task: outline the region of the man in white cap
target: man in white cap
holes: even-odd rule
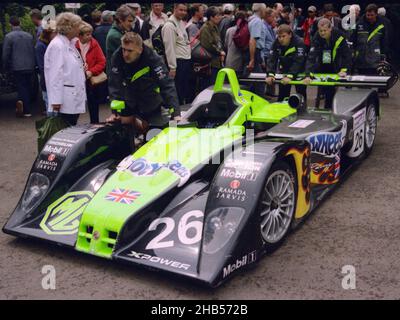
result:
[[[224,45],[225,42],[225,37],[227,29],[233,26],[234,24],[234,18],[235,6],[232,4],[223,4],[222,8],[224,15],[218,27],[219,28],[221,40]]]
[[[309,6],[307,10],[308,14],[308,18],[305,20],[302,26],[302,27],[304,34],[304,42],[306,46],[307,49],[309,49],[311,45],[311,28],[316,18],[316,12],[317,10],[315,6]]]
[[[141,5],[138,3],[127,3],[127,4],[135,13],[135,15],[139,25],[139,29],[141,32],[143,25],[144,21],[141,17]]]
[[[393,38],[393,34],[394,30],[393,31],[393,26],[389,18],[386,17],[386,10],[384,7],[380,7],[379,9],[378,7],[378,15],[383,21],[385,25],[388,35],[389,43],[391,42]]]
[[[147,46],[152,47],[152,37],[158,28],[162,27],[168,19],[168,16],[163,12],[164,10],[164,4],[162,3],[152,3],[151,6],[151,11],[148,18],[146,19],[145,20],[142,29],[142,33],[141,35]]]

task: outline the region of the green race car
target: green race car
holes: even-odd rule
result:
[[[49,140],[33,164],[23,195],[2,231],[16,236],[38,238],[85,253],[134,265],[139,265],[192,279],[211,286],[217,286],[241,269],[256,262],[265,254],[278,248],[291,230],[299,224],[341,180],[346,172],[372,151],[380,112],[377,92],[372,89],[342,89],[336,95],[332,111],[308,109],[299,95],[293,95],[285,102],[271,103],[249,91],[242,90],[233,70],[221,69],[214,87],[206,89],[198,95],[180,123],[159,129],[156,135],[132,154],[129,148],[131,138],[123,126],[106,124],[77,126],[61,130]],[[335,80],[337,86],[383,86],[390,82],[387,78]],[[257,81],[258,77],[254,75],[245,81]],[[115,108],[123,108],[123,103],[114,103]]]

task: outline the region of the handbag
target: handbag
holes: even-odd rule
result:
[[[212,58],[212,54],[207,51],[201,44],[199,38],[200,34],[200,30],[197,35],[192,39],[190,43],[191,51],[191,57],[194,63],[195,62],[205,64],[211,62]]]
[[[92,86],[96,86],[105,82],[106,80],[107,82],[107,76],[105,72],[103,70],[103,72],[96,76],[93,76],[89,79]]]
[[[52,117],[47,117],[37,121],[36,122],[35,124],[38,135],[37,141],[38,145],[38,153],[40,153],[46,143],[53,135],[59,131],[68,127],[70,126],[60,117],[58,116],[50,116]]]

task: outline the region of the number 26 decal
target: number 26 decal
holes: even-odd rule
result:
[[[202,211],[198,210],[194,210],[186,213],[182,216],[178,224],[177,231],[178,238],[181,243],[187,245],[191,245],[196,243],[200,241],[202,232],[203,222],[198,220],[188,221],[191,217],[197,218],[201,218],[205,215]],[[174,230],[176,225],[175,220],[169,217],[165,217],[156,219],[151,223],[148,230],[151,231],[155,231],[160,224],[166,225],[162,232],[150,241],[146,247],[146,250],[165,248],[174,246],[174,240],[166,241],[165,240]],[[189,230],[195,230],[193,231],[188,236]]]

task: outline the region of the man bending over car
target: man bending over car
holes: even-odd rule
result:
[[[153,119],[162,118],[162,111],[161,106],[168,107],[174,120],[180,121],[180,109],[174,82],[168,75],[168,69],[160,56],[156,54],[153,50],[144,45],[141,36],[132,32],[128,32],[121,39],[121,45],[113,55],[111,61],[111,71],[109,75],[109,90],[110,100],[121,100],[125,102],[125,107],[119,115],[112,114],[107,120],[109,123],[119,119],[124,124],[132,124],[141,134],[147,130],[149,119]]]

